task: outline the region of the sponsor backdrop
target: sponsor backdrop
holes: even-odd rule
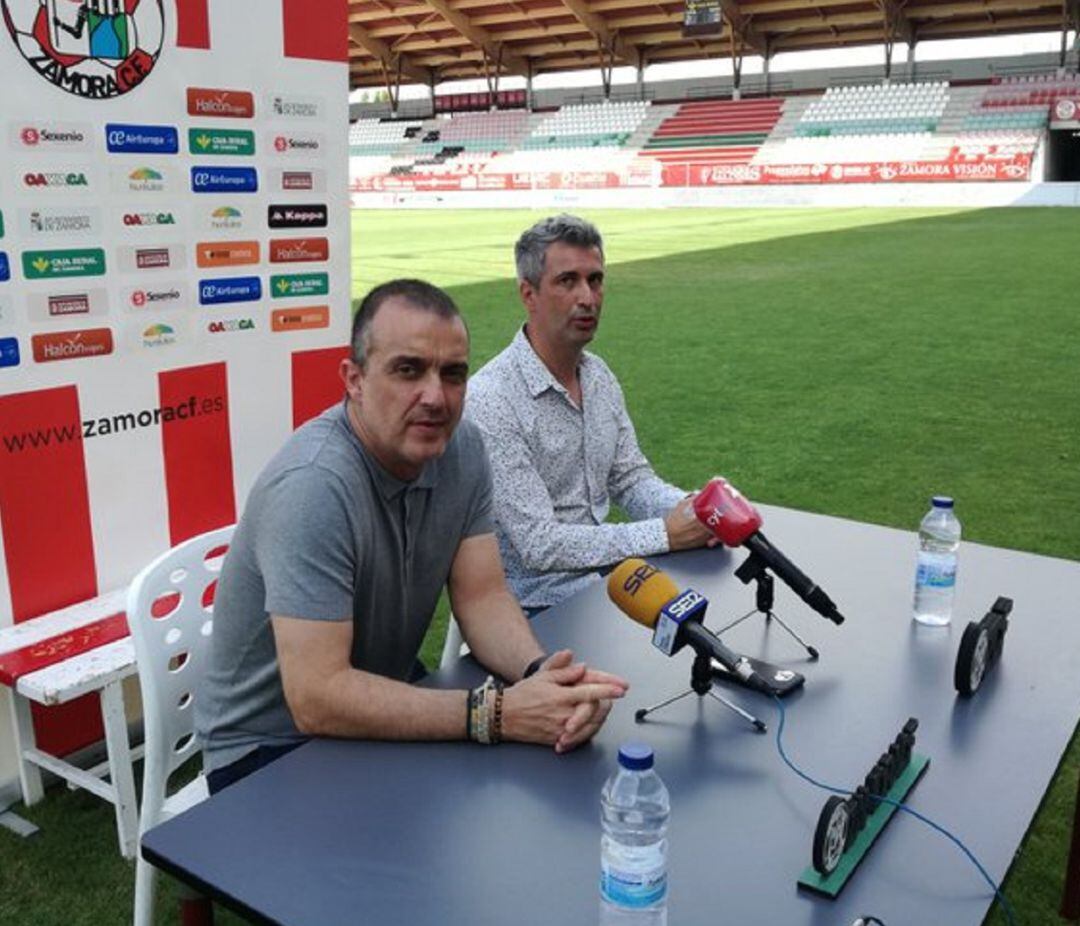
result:
[[[153,556],[194,534],[234,521],[258,470],[294,427],[342,394],[335,370],[348,336],[350,283],[347,183],[347,0],[0,0],[0,71],[5,77],[0,109],[0,365],[0,627],[124,586]],[[39,743],[65,753],[97,737],[95,702],[37,716]]]

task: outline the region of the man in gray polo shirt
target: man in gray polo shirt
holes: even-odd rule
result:
[[[468,369],[468,333],[455,305],[443,291],[417,280],[399,280],[378,287],[365,298],[354,321],[351,357],[341,362],[346,399],[299,429],[265,468],[252,490],[228,553],[217,591],[211,660],[195,706],[211,790],[221,788],[313,735],[386,739],[511,739],[548,744],[563,752],[592,737],[627,686],[620,678],[575,663],[567,650],[546,657],[506,585],[493,531],[490,472],[479,432],[469,423],[459,426]],[[444,584],[463,633],[478,661],[513,684],[503,690],[439,691],[410,686],[419,649]]]

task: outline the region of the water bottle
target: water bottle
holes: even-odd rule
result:
[[[953,498],[945,496],[933,496],[931,510],[923,517],[919,530],[919,547],[915,585],[914,606],[914,620],[925,625],[944,626],[950,624],[955,588],[958,550],[961,536],[961,525],[953,510]]]
[[[617,769],[606,782],[601,793],[601,837],[600,926],[667,926],[667,829],[670,812],[669,793],[653,767],[654,759],[652,749],[647,745],[632,743],[620,746]]]

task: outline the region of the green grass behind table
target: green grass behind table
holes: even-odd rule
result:
[[[603,319],[595,345],[622,380],[642,445],[661,473],[688,487],[722,472],[757,501],[914,530],[933,491],[954,494],[967,540],[1080,560],[1080,318],[1076,287],[1080,224],[1075,210],[762,209],[585,211],[605,233],[609,277]],[[353,294],[394,276],[420,276],[449,288],[468,318],[476,369],[506,344],[522,319],[513,280],[512,243],[520,231],[543,213],[520,211],[410,211],[353,213]],[[20,810],[44,831],[26,843],[0,829],[0,922],[68,926],[122,923],[130,919],[133,870],[116,855],[112,809],[92,796],[57,788],[41,806]],[[1055,924],[1061,895],[1080,756],[1075,737],[1006,882],[1020,924]],[[426,662],[437,661],[446,622],[444,606],[424,648]],[[162,923],[176,923],[171,891],[165,890]],[[1007,921],[995,908],[986,921],[997,926]],[[982,889],[973,868],[970,890]]]

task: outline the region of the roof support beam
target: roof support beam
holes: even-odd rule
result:
[[[439,14],[457,31],[485,53],[488,58],[498,61],[502,68],[509,72],[520,76],[527,77],[529,70],[526,60],[517,55],[502,49],[486,30],[473,24],[466,16],[450,6],[445,0],[426,0],[428,6]]]
[[[609,57],[617,58],[627,64],[635,64],[637,59],[634,49],[621,39],[617,31],[609,30],[602,19],[590,11],[581,0],[561,0],[562,5],[594,36],[603,53],[607,53]]]
[[[739,40],[743,47],[750,47],[764,58],[767,53],[767,46],[766,37],[751,26],[751,18],[743,13],[737,0],[720,0],[722,9],[729,22],[729,26],[734,34]]]
[[[382,64],[383,73],[387,73],[392,70],[400,76],[406,76],[421,83],[428,84],[432,76],[430,72],[413,62],[411,58],[393,51],[384,42],[369,35],[365,29],[356,23],[349,23],[349,38],[356,45],[366,51]]]

